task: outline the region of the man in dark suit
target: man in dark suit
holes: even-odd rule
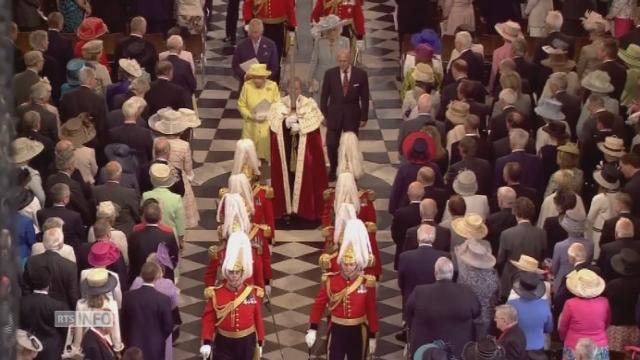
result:
[[[439,110],[436,118],[441,121],[445,121],[445,112],[450,102],[454,100],[458,100],[458,87],[463,80],[468,80],[468,66],[465,60],[459,58],[453,62],[451,66],[451,72],[453,81],[444,87],[442,91]],[[481,82],[470,80],[473,87],[472,95],[470,97],[476,102],[481,103],[485,103],[485,100],[487,93]]]
[[[407,193],[409,204],[396,210],[393,216],[393,220],[391,226],[391,235],[396,247],[394,259],[394,269],[398,269],[398,262],[402,247],[405,242],[405,236],[408,229],[421,223],[420,208],[420,203],[424,195],[424,190],[423,185],[419,182],[415,181],[410,184]]]
[[[593,10],[596,8],[596,4],[595,0],[564,0],[562,7],[562,15],[564,19],[562,27],[562,32],[575,37],[584,35],[585,31],[582,25],[581,19],[587,10]]]
[[[44,136],[50,139],[54,144],[59,140],[58,127],[58,121],[56,115],[48,110],[45,106],[51,98],[51,93],[50,88],[45,82],[38,82],[31,87],[30,92],[30,101],[19,106],[16,110],[17,115],[22,119],[27,111],[36,111],[39,115],[39,133]]]
[[[623,186],[623,191],[631,196],[634,206],[631,213],[637,216],[640,214],[640,156],[633,153],[622,155],[619,162],[621,172],[627,180],[627,183]]]
[[[116,46],[114,53],[113,78],[117,78],[119,66],[118,62],[122,58],[131,58],[137,61],[154,80],[155,78],[156,65],[158,61],[158,54],[154,45],[143,38],[147,30],[147,22],[144,17],[137,16],[131,19],[130,26],[130,32],[129,36],[120,41]]]
[[[522,113],[514,109],[515,110],[509,112],[505,119],[506,127],[506,135],[498,140],[493,141],[493,155],[495,159],[508,155],[511,151],[511,146],[509,140],[508,134],[511,129],[524,129],[526,118]],[[525,149],[526,152],[532,154],[536,154],[535,144],[532,138],[530,137],[527,142]],[[501,121],[497,118],[492,118],[492,125],[494,120],[497,120],[496,126]]]
[[[144,283],[139,289],[129,291],[123,295],[121,314],[123,319],[128,320],[122,323],[122,341],[131,347],[139,347],[146,358],[155,359],[164,359],[166,339],[173,330],[173,322],[170,298],[156,290],[153,286],[154,282],[162,276],[160,266],[153,262],[147,262],[142,266],[141,277]]]
[[[498,211],[493,213],[487,218],[486,223],[488,230],[487,240],[490,242],[493,254],[497,254],[499,248],[500,238],[503,231],[517,225],[516,219],[512,209],[517,196],[515,191],[509,187],[505,186],[498,189],[497,196],[497,205],[500,209]]]
[[[161,222],[162,216],[160,206],[156,203],[150,202],[145,204],[143,218],[145,226],[142,230],[136,231],[131,234],[128,240],[129,246],[129,267],[130,271],[129,276],[132,281],[140,274],[141,269],[147,258],[150,254],[156,252],[159,244],[164,244],[167,248],[174,266],[178,263],[178,245],[175,237],[173,233],[167,233],[159,229],[157,225]],[[167,271],[166,277],[173,280],[173,271]]]
[[[489,141],[494,142],[508,136],[507,122],[507,118],[510,117],[511,113],[518,112],[514,105],[517,100],[517,95],[513,89],[505,89],[500,92],[498,101],[495,105],[502,110],[495,116],[490,119],[489,124]],[[521,114],[523,118],[522,124],[522,128],[526,130],[529,128],[525,117]]]
[[[264,36],[264,26],[261,20],[254,18],[249,23],[249,30],[247,33],[247,37],[238,43],[233,54],[232,61],[232,68],[234,77],[240,82],[240,88],[245,80],[245,70],[242,69],[241,64],[255,58],[259,63],[266,64],[267,69],[271,71],[270,79],[277,82],[279,81],[280,63],[280,58],[275,42]]]
[[[170,0],[136,0],[131,2],[131,14],[145,19],[148,23],[148,31],[152,34],[166,34],[175,23],[174,16],[175,12],[174,7],[175,2]],[[145,30],[147,27],[145,24]]]
[[[435,203],[435,212],[433,219],[439,223],[442,217],[442,214],[438,214],[438,209],[444,209],[450,193],[444,188],[435,186],[435,174],[432,168],[425,166],[418,171],[417,180],[424,185],[424,195],[423,199],[432,199]]]
[[[553,98],[562,104],[561,111],[565,116],[565,120],[569,126],[571,134],[572,141],[575,142],[578,136],[576,128],[579,117],[582,110],[582,106],[580,98],[567,93],[567,75],[563,72],[555,72],[549,78],[549,88]]]
[[[597,266],[601,269],[604,278],[607,282],[614,279],[621,276],[613,270],[611,263],[611,258],[619,253],[624,249],[630,249],[640,253],[640,243],[634,237],[634,224],[628,219],[622,218],[615,224],[616,239],[612,242],[601,246],[600,255],[597,262]]]
[[[402,153],[402,145],[406,136],[416,131],[420,131],[424,127],[428,125],[435,126],[444,141],[446,135],[444,122],[433,119],[431,113],[431,96],[426,93],[421,95],[418,99],[417,110],[418,108],[418,116],[412,119],[405,120],[402,124],[399,130],[397,143],[399,152]]]
[[[193,104],[192,99],[187,90],[182,87],[171,82],[173,75],[173,65],[167,61],[159,61],[156,72],[158,78],[151,83],[150,89],[145,96],[148,108],[150,114],[154,114],[159,110],[166,107],[170,107],[175,110],[182,108],[186,108],[193,109]]]
[[[139,165],[143,165],[149,163],[153,157],[153,135],[150,129],[139,126],[137,122],[146,106],[146,102],[143,98],[135,96],[127,100],[123,105],[124,125],[113,128],[109,130],[109,143],[116,144],[126,144],[135,154]]]
[[[628,32],[619,39],[619,47],[623,49],[627,49],[630,44],[635,44],[640,46],[640,15],[637,15],[638,19],[636,19],[636,26],[632,30]]]
[[[537,68],[534,64],[530,62],[525,58],[527,50],[527,42],[522,38],[518,38],[512,42],[512,59],[516,66],[516,72],[520,75],[521,79],[531,81],[535,78]]]
[[[57,60],[59,69],[59,74],[64,75],[66,72],[66,64],[74,57],[73,52],[73,47],[71,39],[62,36],[61,33],[63,27],[64,19],[62,14],[56,11],[49,14],[48,17],[48,39],[49,41],[46,53]]]
[[[42,350],[38,354],[38,359],[59,359],[64,347],[67,330],[63,327],[56,327],[55,322],[56,317],[55,312],[73,309],[76,307],[70,307],[65,303],[55,298],[50,292],[50,284],[52,284],[53,276],[50,269],[46,266],[35,269],[30,269],[30,285],[34,292],[20,298],[19,307],[20,314],[19,319],[19,328],[26,330],[35,335],[42,344]]]
[[[457,59],[452,60],[454,61],[460,59],[466,61],[468,72],[468,78],[475,81],[482,82],[484,75],[484,60],[481,54],[474,53],[471,48],[472,44],[472,39],[471,34],[465,31],[456,33],[454,41],[455,48],[460,54]],[[444,84],[446,85],[455,81],[450,68],[444,79]]]
[[[169,158],[171,150],[171,146],[168,140],[164,138],[157,138],[154,143],[154,151],[155,159],[146,165],[141,167],[140,174],[140,191],[142,194],[147,191],[153,190],[154,186],[151,182],[149,174],[149,170],[152,165],[156,163],[161,163],[167,165],[172,166],[169,162]],[[184,183],[182,177],[182,170],[175,168],[177,180],[169,189],[170,191],[176,194],[183,196],[185,192]]]
[[[64,72],[61,72],[61,68],[56,58],[48,54],[47,51],[49,44],[48,33],[43,30],[37,30],[29,33],[29,43],[32,49],[42,53],[44,61],[43,67],[41,73],[42,77],[46,77],[49,81],[51,85],[52,97],[55,101],[56,105],[60,95],[60,88],[64,82]]]
[[[468,138],[473,140],[476,147],[475,156],[489,162],[493,160],[492,151],[492,145],[483,138],[483,132],[481,129],[481,121],[479,117],[473,114],[470,114],[465,121],[463,125],[464,127],[464,137],[461,139]],[[462,159],[459,149],[460,141],[456,141],[451,144],[450,160],[449,158],[450,164],[454,164]]]
[[[586,180],[592,182],[592,173],[604,158],[603,152],[598,147],[598,143],[604,142],[607,137],[614,136],[613,124],[615,120],[614,114],[607,111],[603,111],[595,114],[596,126],[595,131],[590,134],[581,144],[581,169],[584,171]]]
[[[602,64],[597,69],[607,72],[609,75],[614,89],[610,96],[617,100],[619,100],[626,84],[627,72],[625,65],[617,60],[618,48],[617,41],[612,38],[607,38],[602,41],[602,44],[598,51],[598,57],[602,60]]]
[[[39,226],[42,226],[46,220],[52,217],[58,217],[64,221],[63,230],[65,242],[76,250],[80,244],[86,242],[86,232],[82,222],[82,218],[78,212],[65,208],[70,200],[70,194],[69,185],[62,183],[57,183],[50,188],[48,195],[53,203],[52,207],[42,209],[37,212],[37,219]]]
[[[451,233],[449,229],[438,225],[436,218],[438,212],[438,208],[434,200],[430,198],[424,198],[420,204],[420,209],[421,223],[406,230],[405,241],[402,247],[402,252],[418,248],[417,230],[423,223],[435,227],[435,238],[433,242],[433,248],[441,251],[450,252],[450,243]]]
[[[454,145],[460,144],[456,147],[461,160],[451,165],[448,170],[445,176],[445,181],[450,190],[458,173],[464,170],[470,170],[475,174],[478,181],[478,194],[489,196],[492,189],[492,168],[489,162],[484,159],[476,157],[476,153],[479,142],[484,140],[474,137],[466,136]],[[452,153],[454,150],[454,146],[452,146]]]
[[[97,360],[115,360],[116,356],[109,342],[107,341],[109,333],[107,328],[95,328],[91,327],[85,332],[81,342],[81,347],[83,354],[86,359]]]
[[[29,166],[38,171],[40,175],[40,177],[46,179],[50,173],[50,166],[54,159],[54,151],[55,143],[48,137],[43,135],[40,130],[41,123],[40,121],[41,117],[36,111],[28,111],[23,114],[20,124],[20,130],[17,137],[25,137],[42,143],[44,149],[42,151],[29,161]]]
[[[118,205],[119,211],[114,226],[117,229],[123,231],[126,235],[130,234],[134,225],[140,221],[139,211],[138,213],[140,195],[135,190],[123,186],[119,184],[122,174],[122,166],[116,161],[111,161],[105,165],[105,171],[107,178],[107,182],[103,185],[98,185],[93,188],[93,197],[96,204],[105,201],[110,201]]]
[[[16,45],[16,41],[19,33],[17,24],[12,21],[10,23],[8,36],[0,38],[0,42],[7,50],[7,51],[3,60],[7,61],[7,63],[13,63],[13,74],[17,74],[22,72],[26,69],[25,66],[22,52]],[[7,78],[7,86],[10,82],[11,79]]]
[[[453,282],[454,269],[451,260],[445,257],[441,257],[436,262],[434,268],[436,283],[416,286],[406,301],[404,308],[404,314],[409,330],[409,351],[412,359],[416,349],[420,346],[437,340],[441,340],[448,344],[454,357],[459,358],[465,344],[475,338],[475,324],[481,314],[481,307],[477,297],[468,286]]]
[[[518,313],[515,307],[509,303],[496,307],[495,316],[496,328],[502,333],[498,339],[498,344],[503,347],[505,354],[505,359],[513,360],[520,359],[524,359],[528,358],[526,348],[527,343],[524,333],[518,325]]]
[[[67,151],[60,154],[56,155],[56,166],[58,171],[50,175],[47,179],[44,185],[44,189],[47,194],[47,206],[53,205],[52,196],[52,191],[54,186],[59,183],[67,185],[69,193],[69,200],[68,205],[70,209],[79,213],[82,218],[83,224],[88,226],[94,222],[95,210],[90,207],[91,201],[85,195],[81,184],[75,180],[71,178],[71,174],[74,172],[75,168],[72,161],[72,152]]]
[[[15,100],[15,105],[18,106],[29,101],[31,90],[31,86],[37,83],[41,80],[40,75],[44,66],[44,58],[42,52],[33,50],[28,52],[24,56],[24,63],[26,67],[26,70],[13,76],[11,89]]]
[[[630,195],[624,192],[618,192],[614,202],[614,210],[617,215],[605,221],[602,228],[600,240],[600,247],[615,240],[615,228],[619,219],[626,218],[630,220],[634,225],[634,238],[637,239],[640,234],[640,219],[630,213],[633,207],[633,201]]]
[[[524,150],[529,138],[529,134],[524,129],[512,129],[509,135],[509,141],[511,146],[512,152],[508,155],[498,158],[495,165],[495,189],[504,185],[503,172],[504,166],[509,162],[516,162],[520,164],[523,173],[528,174],[542,174],[543,168],[541,159],[535,155],[529,154]],[[522,185],[532,187],[538,191],[543,191],[546,181],[540,176],[528,176],[520,181]]]
[[[165,60],[173,64],[173,71],[172,82],[183,87],[190,95],[194,94],[197,86],[193,71],[190,63],[180,58],[179,55],[183,47],[183,42],[181,37],[177,36],[172,36],[167,41],[167,45],[169,53]]]
[[[479,119],[478,123],[477,128],[480,134],[485,135],[486,133],[486,123],[487,119],[490,115],[491,109],[488,105],[475,101],[473,97],[474,87],[474,83],[469,80],[463,80],[458,87],[458,98],[465,103],[469,104],[469,113],[478,117]]]
[[[522,175],[522,168],[520,164],[516,162],[507,162],[503,170],[503,179],[506,185],[511,188],[516,192],[516,197],[520,197],[524,196],[530,200],[534,203],[536,209],[538,209],[541,202],[541,197],[539,192],[535,189],[521,184],[520,182]]]
[[[77,268],[75,263],[63,257],[58,252],[49,249],[58,247],[63,243],[64,236],[60,228],[53,228],[46,230],[43,236],[43,242],[47,245],[44,253],[29,257],[26,263],[23,276],[25,285],[31,289],[37,285],[32,283],[31,279],[38,273],[44,269],[48,270],[51,275],[50,285],[48,291],[51,297],[64,303],[68,309],[75,309],[76,303],[79,298],[78,281],[78,275]]]
[[[321,95],[320,108],[326,120],[327,129],[326,142],[327,150],[330,163],[329,180],[335,180],[338,160],[338,145],[342,132],[351,131],[358,134],[359,128],[365,126],[368,119],[369,101],[369,93],[368,76],[366,72],[352,65],[351,53],[347,50],[343,50],[338,53],[337,58],[339,66],[327,70],[324,77]]]

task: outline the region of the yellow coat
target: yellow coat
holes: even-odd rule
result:
[[[259,89],[254,86],[253,82],[251,80],[244,82],[238,101],[238,109],[244,120],[242,131],[242,138],[250,138],[255,144],[258,157],[270,161],[270,133],[269,122],[265,119],[262,121],[256,121],[253,110],[262,100],[266,100],[272,104],[280,101],[280,95],[278,87],[276,83],[270,80],[266,80],[265,86]]]

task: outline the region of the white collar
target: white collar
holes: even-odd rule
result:
[[[33,290],[33,293],[48,295],[48,290]]]
[[[155,288],[155,285],[151,283],[143,283],[142,286],[146,286],[150,287]]]
[[[131,38],[132,37],[143,38],[143,35],[132,33],[130,33]]]
[[[93,327],[88,328],[101,338],[110,346],[112,346],[112,343],[109,337],[108,336],[103,334],[99,331]]]

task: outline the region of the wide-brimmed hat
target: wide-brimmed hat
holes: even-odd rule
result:
[[[82,46],[82,50],[83,52],[88,54],[89,55],[97,55],[103,52],[103,41],[98,39],[94,39],[87,42]]]
[[[521,26],[516,22],[510,20],[505,22],[495,24],[494,27],[498,34],[506,40],[513,41],[518,38],[522,36]]]
[[[581,82],[581,86],[593,92],[604,94],[610,93],[614,90],[614,86],[611,83],[611,79],[608,73],[604,71],[600,70],[596,70],[589,73],[583,78]]]
[[[418,63],[431,62],[433,58],[434,54],[434,52],[432,48],[427,44],[418,44],[413,50],[415,57],[415,62]]]
[[[624,140],[615,136],[608,136],[604,138],[604,142],[597,143],[598,149],[605,154],[609,155],[613,157],[622,157],[625,153]]]
[[[82,113],[68,120],[60,127],[59,134],[60,139],[70,141],[75,147],[79,147],[95,138],[96,134],[96,129],[90,119],[90,115],[87,113]]]
[[[81,293],[86,296],[91,296],[107,294],[114,290],[117,285],[117,281],[116,277],[104,268],[94,268],[88,270],[86,277],[81,283]]]
[[[455,100],[450,102],[447,109],[445,113],[446,118],[454,124],[457,125],[464,124],[467,120],[469,116],[470,109],[470,105],[463,101]]]
[[[472,238],[465,241],[455,249],[456,257],[467,265],[481,269],[489,269],[494,267],[497,259],[492,255],[490,244],[485,240]]]
[[[568,59],[568,51],[570,44],[562,39],[558,38],[552,40],[551,44],[543,46],[542,49],[547,55],[548,53],[548,58],[541,61],[541,64],[552,69],[560,70],[564,70],[568,71],[574,68],[576,65],[575,61]]]
[[[569,138],[569,136],[566,131],[566,123],[562,121],[551,120],[547,124],[542,127],[542,130],[550,135],[553,139],[563,140]]]
[[[158,110],[158,112],[150,117],[148,121],[150,128],[160,133],[167,135],[175,135],[181,133],[189,128],[198,127],[201,123],[195,112],[189,109],[180,109],[176,111],[169,107]]]
[[[437,150],[436,145],[432,137],[424,131],[416,131],[406,136],[402,144],[402,153],[404,158],[413,163],[428,163],[435,155]]]
[[[31,351],[40,352],[43,350],[43,346],[40,340],[34,335],[22,329],[18,329],[16,332],[16,340],[17,344],[23,348]]]
[[[475,342],[468,342],[464,347],[461,354],[461,358],[464,360],[505,360],[505,349],[497,343],[495,339],[487,337]]]
[[[339,17],[333,14],[331,14],[320,18],[318,23],[314,24],[311,28],[311,34],[315,37],[319,37],[323,32],[331,30],[345,25],[350,22],[347,20],[343,20]]]
[[[576,143],[570,142],[569,142],[557,147],[557,151],[566,153],[578,156],[580,155],[580,152],[578,147]]]
[[[611,266],[614,271],[623,276],[634,276],[638,275],[640,268],[640,254],[634,250],[629,248],[623,248],[620,252],[612,257],[610,261]]]
[[[118,61],[118,63],[119,67],[128,74],[136,78],[140,77],[142,74],[142,70],[138,62],[134,59],[129,59],[123,58]]]
[[[421,44],[425,44],[429,46],[436,54],[440,54],[442,50],[442,43],[439,35],[433,30],[428,28],[416,33],[412,34],[411,39],[411,43],[414,49]]]
[[[412,71],[412,75],[415,81],[417,82],[434,83],[434,74],[433,70],[431,66],[425,63],[418,63]]]
[[[639,111],[630,115],[625,122],[628,126],[629,125],[633,126],[640,122],[640,111]]]
[[[542,276],[536,272],[522,272],[518,274],[518,280],[514,283],[513,290],[522,298],[528,300],[538,299],[544,296],[546,289]]]
[[[22,163],[26,163],[43,151],[44,146],[41,142],[24,137],[16,138],[12,143],[12,154],[13,162],[18,164]]]
[[[108,27],[101,18],[95,17],[86,17],[81,23],[77,29],[76,33],[79,39],[86,41],[95,39],[103,35],[108,32]]]
[[[562,105],[559,101],[554,99],[548,98],[540,101],[540,103],[536,106],[534,110],[536,114],[545,119],[552,120],[556,120],[560,121],[565,119],[565,114],[561,111]]]
[[[640,68],[640,46],[631,42],[626,49],[620,48],[618,51],[618,57],[626,63],[629,68]]]
[[[31,204],[34,200],[35,196],[32,191],[26,188],[26,187],[31,180],[31,174],[27,168],[18,167],[10,170],[10,178],[15,180],[14,187],[13,187],[7,191],[7,197],[11,206],[18,210],[20,210]]]
[[[452,187],[454,191],[458,194],[462,196],[469,196],[474,195],[478,192],[478,187],[477,178],[474,172],[470,170],[463,170],[457,174],[453,183]]]
[[[566,285],[568,290],[577,297],[584,298],[594,298],[599,296],[605,290],[605,281],[593,271],[588,269],[582,269],[578,271],[575,270],[569,273],[566,277]]]
[[[251,76],[256,77],[268,77],[271,75],[271,71],[267,70],[266,64],[254,64],[250,66],[249,70],[246,74],[245,76],[247,77]]]
[[[484,222],[483,218],[479,214],[473,213],[467,213],[464,217],[460,217],[455,219],[451,222],[451,228],[458,234],[464,238],[469,239],[482,239],[486,237],[488,233],[488,229]]]
[[[603,168],[597,169],[593,172],[593,177],[596,182],[605,189],[614,190],[618,189],[620,186],[620,180],[619,182],[620,175],[619,171],[613,166],[604,166]]]
[[[607,32],[609,29],[609,21],[600,14],[594,11],[587,10],[584,17],[581,17],[582,24],[585,30],[591,32],[589,31],[594,31]]]
[[[177,180],[177,176],[174,170],[168,165],[160,163],[154,163],[149,169],[150,180],[154,187],[171,187]]]
[[[90,252],[88,256],[88,260],[89,264],[95,267],[105,267],[110,265],[116,262],[120,256],[119,249],[112,242],[108,241],[96,241],[91,247]]]
[[[79,76],[79,72],[81,68],[85,66],[86,62],[84,59],[74,58],[69,61],[66,66],[66,77],[68,85],[79,85],[80,83]]]
[[[567,210],[564,214],[560,216],[560,224],[563,229],[569,233],[581,233],[585,231],[586,213],[585,215],[584,209],[578,208],[577,206],[572,209]]]
[[[520,255],[518,261],[510,260],[511,264],[518,269],[524,272],[530,272],[538,274],[543,274],[545,271],[539,268],[539,262],[534,258],[530,256],[526,255]]]

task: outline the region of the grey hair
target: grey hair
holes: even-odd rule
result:
[[[83,66],[79,71],[79,76],[78,74],[79,79],[82,84],[86,84],[91,80],[95,79],[96,78],[96,74],[95,69],[92,68],[87,66]]]
[[[563,72],[557,72],[550,75],[549,78],[550,83],[554,84],[555,85],[561,90],[566,90],[568,85],[567,73]]]
[[[248,25],[249,29],[253,28],[258,27],[263,31],[264,31],[264,26],[263,21],[257,18],[254,18],[250,20]]]
[[[29,43],[32,48],[36,50],[46,50],[47,46],[48,38],[48,34],[46,31],[42,30],[38,30],[31,32],[29,35]]]
[[[470,48],[472,45],[472,39],[471,34],[467,31],[461,31],[455,34],[455,43],[459,43],[458,44],[465,49]]]
[[[545,21],[548,26],[553,30],[558,31],[560,30],[563,24],[563,17],[561,12],[559,11],[549,11],[547,14]]]
[[[171,50],[180,50],[183,48],[184,44],[182,37],[178,35],[172,35],[167,39],[166,44],[168,49]]]
[[[509,304],[504,304],[496,307],[495,310],[496,314],[500,313],[501,314],[511,323],[517,323],[518,321],[518,314],[517,310],[513,305]]]
[[[568,248],[567,253],[569,257],[573,257],[577,262],[585,261],[587,257],[586,250],[583,244],[581,243],[575,242],[577,243],[570,244],[572,245]]]
[[[41,81],[31,86],[30,91],[30,99],[33,101],[44,101],[48,100],[51,95],[51,89],[50,85],[45,82]]]
[[[434,266],[434,274],[436,280],[452,280],[454,273],[454,269],[452,261],[448,258],[444,257],[439,257]]]
[[[64,198],[70,196],[70,188],[67,184],[63,183],[57,183],[52,186],[50,190],[50,194],[53,202],[57,203],[61,202]]]
[[[583,360],[591,360],[595,358],[597,347],[593,341],[588,338],[580,338],[577,343],[575,347],[574,354],[576,359]]]
[[[63,228],[64,222],[60,217],[49,217],[51,218],[46,219],[44,223],[43,225],[42,223],[41,229],[44,233],[45,232],[50,229],[55,228]]]
[[[511,146],[511,149],[524,149],[529,139],[529,133],[522,129],[517,128],[509,130],[509,142]]]
[[[43,245],[46,250],[60,250],[64,245],[64,234],[61,228],[54,227],[45,231],[43,235]]]
[[[432,226],[427,224],[423,224],[418,227],[417,232],[417,239],[419,243],[426,244],[433,244],[433,243],[435,239],[435,228]]]
[[[143,95],[147,93],[148,92],[150,88],[150,84],[149,80],[141,76],[141,77],[136,78],[130,83],[129,87],[132,91],[139,92],[143,93]]]
[[[133,96],[123,103],[122,107],[123,115],[127,118],[134,116],[145,107],[147,103],[144,98],[137,96]]]
[[[513,188],[507,186],[503,186],[498,189],[497,194],[498,202],[501,207],[510,208],[515,204],[516,199],[517,195]]]
[[[615,234],[616,238],[629,238],[634,237],[634,227],[632,221],[627,218],[622,217],[616,222],[615,227]]]

